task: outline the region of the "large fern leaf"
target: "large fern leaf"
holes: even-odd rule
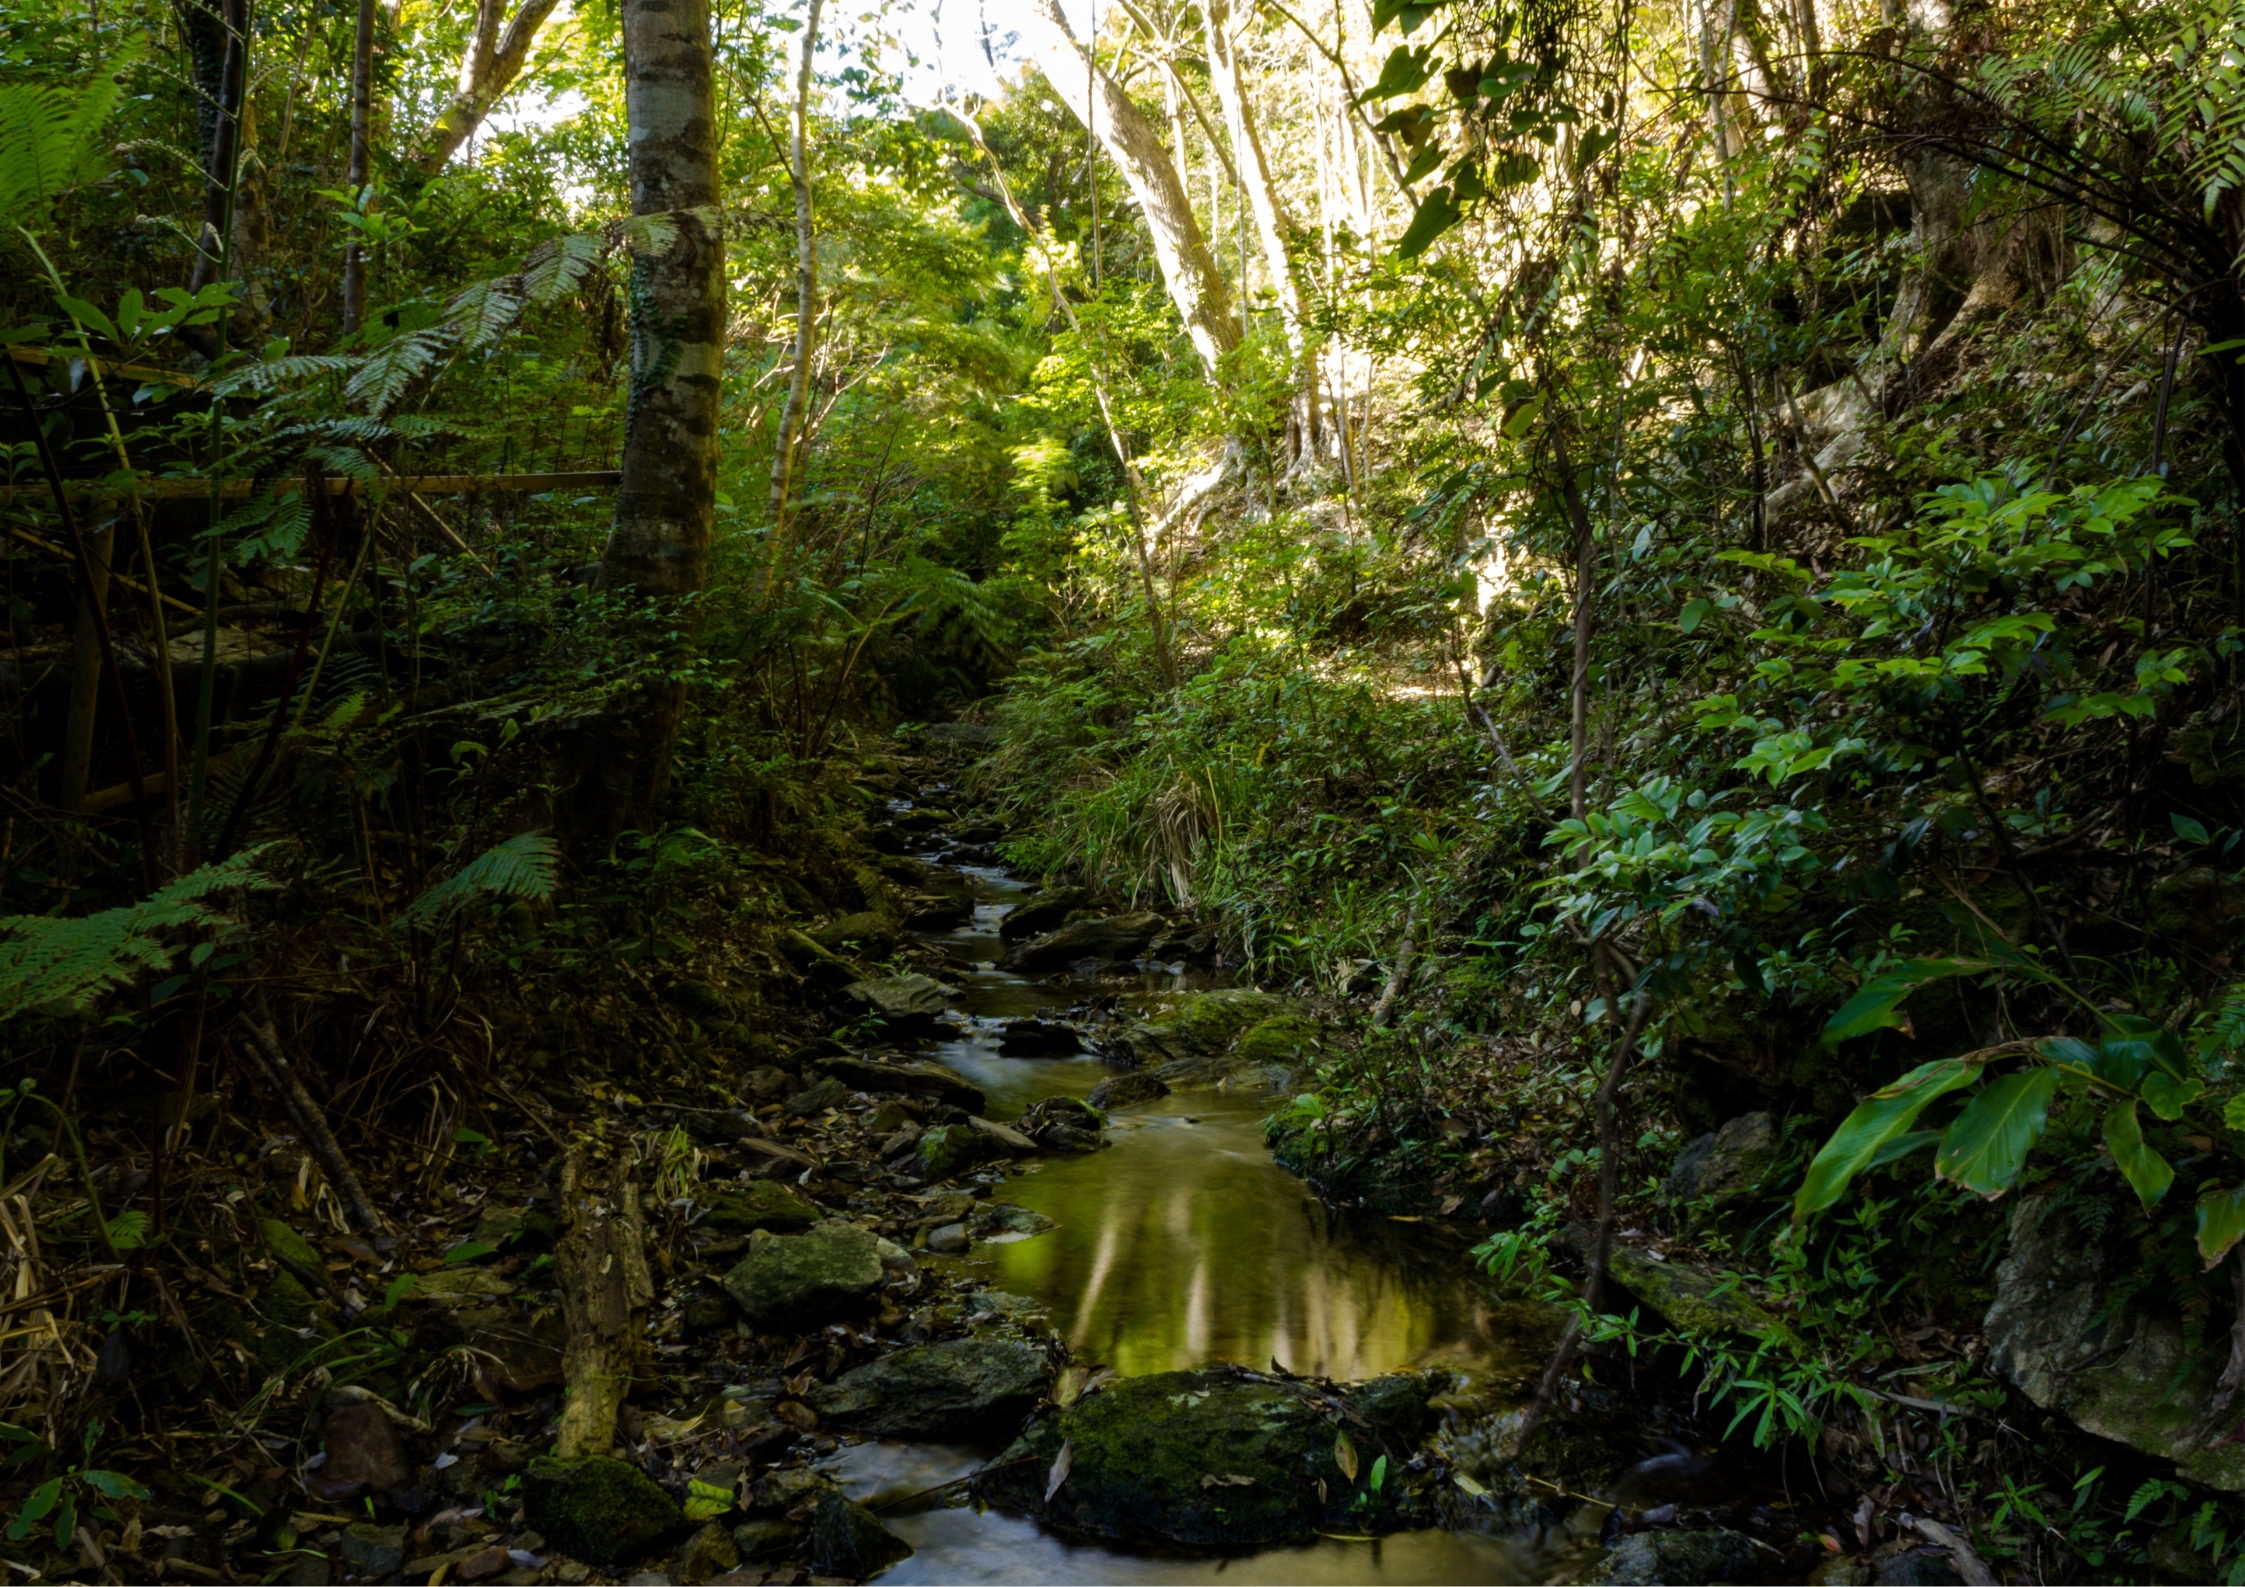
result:
[[[52,200],[67,189],[105,174],[96,153],[95,136],[124,95],[113,73],[76,87],[22,83],[0,84],[0,224],[36,223]]]
[[[272,890],[283,884],[258,869],[258,860],[273,846],[267,843],[181,877],[142,902],[81,917],[22,916],[0,917],[0,1020],[28,1012],[85,1014],[109,991],[128,984],[141,973],[169,969],[180,935],[197,926],[223,933],[235,924],[205,902],[216,894],[237,890]]]
[[[510,837],[472,860],[452,875],[427,889],[397,917],[394,928],[437,925],[480,894],[547,899],[554,892],[558,871],[558,848],[552,839],[543,833],[531,832]]]

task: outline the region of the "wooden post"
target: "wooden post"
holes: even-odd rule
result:
[[[647,1314],[654,1295],[635,1177],[636,1155],[629,1147],[616,1154],[595,1140],[580,1139],[566,1152],[561,1173],[562,1232],[554,1254],[567,1334],[564,1352],[565,1398],[557,1438],[558,1454],[564,1459],[608,1454],[614,1441],[617,1415],[643,1357]]]

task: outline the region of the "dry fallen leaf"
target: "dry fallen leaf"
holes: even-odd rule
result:
[[[1065,1483],[1072,1468],[1073,1452],[1072,1439],[1064,1442],[1050,1467],[1044,1497],[1045,1502],[1049,1504],[1060,1488]]]
[[[1257,1479],[1236,1473],[1228,1473],[1223,1475],[1207,1474],[1201,1478],[1201,1486],[1204,1490],[1217,1487],[1244,1486],[1253,1485]]]
[[[1359,1468],[1359,1454],[1343,1430],[1336,1433],[1333,1458],[1346,1479],[1352,1482],[1356,1480]]]
[[[1453,1194],[1445,1199],[1439,1209],[1440,1216],[1448,1216],[1454,1213],[1462,1206],[1464,1198],[1460,1195]]]
[[[1091,1374],[1081,1365],[1070,1365],[1059,1372],[1051,1396],[1054,1405],[1064,1408],[1071,1406],[1082,1396]]]

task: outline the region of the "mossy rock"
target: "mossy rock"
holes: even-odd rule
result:
[[[852,949],[876,956],[884,955],[896,945],[899,933],[896,923],[884,915],[871,911],[859,911],[842,916],[808,934],[812,941],[830,953],[837,954]]]
[[[594,1456],[568,1460],[545,1456],[530,1462],[522,1474],[522,1501],[527,1520],[555,1550],[593,1565],[612,1565],[636,1558],[683,1532],[688,1522],[678,1504],[638,1467],[609,1456]]]
[[[260,1288],[257,1299],[265,1325],[258,1331],[254,1348],[259,1363],[271,1371],[290,1370],[332,1330],[311,1291],[286,1267],[273,1273]],[[315,1337],[304,1337],[308,1329]]]
[[[1426,1522],[1427,1499],[1408,1479],[1404,1463],[1426,1418],[1425,1389],[1413,1391],[1367,1385],[1339,1398],[1297,1382],[1245,1380],[1221,1371],[1189,1371],[1127,1380],[1036,1421],[980,1480],[983,1495],[1076,1531],[1109,1539],[1223,1546],[1294,1540],[1331,1525],[1384,1529]],[[1054,1463],[1064,1445],[1071,1451],[1067,1476],[1046,1498]],[[1376,1422],[1354,1403],[1368,1392],[1380,1415]],[[1371,1491],[1372,1474],[1384,1454],[1380,1492]],[[1354,1480],[1343,1473],[1344,1449],[1358,1469]]]
[[[724,1191],[701,1220],[700,1228],[731,1233],[746,1233],[762,1230],[786,1234],[806,1229],[819,1221],[821,1212],[791,1187],[774,1180],[753,1180],[738,1189]]]
[[[1613,1278],[1674,1324],[1687,1331],[1744,1333],[1774,1340],[1793,1338],[1790,1328],[1751,1296],[1728,1275],[1684,1262],[1664,1262],[1634,1247],[1616,1246],[1611,1253],[1608,1266]]]
[[[279,1219],[258,1219],[259,1231],[269,1251],[305,1285],[317,1291],[332,1288],[324,1259],[313,1245],[291,1226]]]
[[[1303,1015],[1285,1014],[1262,1020],[1239,1037],[1229,1055],[1232,1065],[1239,1068],[1254,1066],[1291,1066],[1318,1047],[1323,1029],[1318,1021]]]
[[[966,1125],[939,1125],[926,1130],[919,1139],[915,1151],[915,1166],[920,1176],[927,1180],[945,1179],[974,1167],[994,1153],[994,1144],[981,1133]]]
[[[767,1331],[811,1329],[862,1308],[886,1276],[878,1237],[847,1224],[826,1222],[796,1235],[772,1236],[759,1240],[722,1281],[750,1324]]]

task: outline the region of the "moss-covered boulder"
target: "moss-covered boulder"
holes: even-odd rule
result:
[[[847,960],[799,930],[788,930],[780,933],[775,944],[782,958],[808,982],[829,992],[837,992],[861,978],[861,972]]]
[[[1415,1378],[1384,1379],[1340,1393],[1297,1381],[1263,1380],[1211,1370],[1159,1374],[1125,1381],[1037,1419],[978,1482],[983,1496],[1073,1530],[1117,1540],[1234,1546],[1303,1537],[1326,1525],[1389,1529],[1427,1520],[1428,1499],[1407,1477],[1404,1462],[1428,1424],[1427,1383]],[[1069,1452],[1065,1470],[1055,1471],[1063,1447]]]
[[[1282,1014],[1258,1022],[1238,1037],[1228,1056],[1234,1070],[1255,1067],[1290,1067],[1298,1064],[1318,1049],[1324,1028],[1317,1020],[1302,1014]]]
[[[1108,1050],[1173,1085],[1213,1082],[1241,1068],[1293,1063],[1300,1048],[1315,1041],[1318,1028],[1292,1000],[1249,988],[1232,988],[1201,992],[1138,994],[1121,1000],[1124,1011],[1134,1017],[1106,1043]],[[1261,1033],[1245,1053],[1239,1050],[1250,1035]]]
[[[1002,967],[1030,972],[1056,970],[1087,960],[1109,962],[1134,958],[1165,928],[1165,920],[1149,911],[1122,915],[1078,920],[1016,944],[1001,960]]]
[[[638,1467],[605,1455],[570,1460],[548,1457],[532,1460],[522,1473],[521,1499],[528,1523],[561,1553],[594,1565],[612,1565],[634,1559],[684,1532],[687,1522],[678,1504]]]
[[[994,1141],[967,1125],[939,1125],[922,1132],[915,1149],[915,1169],[923,1179],[938,1180],[966,1171],[996,1154],[999,1149]]]
[[[268,1251],[306,1287],[315,1291],[332,1290],[333,1286],[323,1257],[298,1231],[280,1219],[258,1219],[259,1231]]]
[[[1788,1326],[1744,1290],[1734,1276],[1687,1262],[1664,1261],[1634,1247],[1616,1246],[1609,1255],[1609,1274],[1651,1308],[1683,1329],[1701,1332],[1739,1332],[1765,1337],[1790,1337]]]
[[[700,1221],[699,1227],[715,1232],[739,1234],[761,1231],[791,1233],[806,1229],[818,1222],[821,1216],[819,1210],[789,1186],[774,1180],[752,1180],[739,1188],[723,1191]]]
[[[842,916],[808,934],[812,941],[830,953],[854,951],[877,957],[887,954],[896,944],[899,934],[896,922],[878,913],[866,910]]]
[[[885,1278],[879,1237],[844,1223],[825,1223],[793,1235],[775,1235],[759,1240],[722,1281],[750,1324],[767,1331],[799,1331],[817,1327],[862,1309]]]
[[[1748,1580],[1759,1570],[1761,1562],[1754,1542],[1743,1534],[1725,1530],[1645,1532],[1625,1538],[1600,1561],[1589,1581],[1608,1587],[1655,1587],[1655,1583],[1683,1587]]]
[[[865,1012],[877,1016],[892,1032],[934,1034],[955,990],[923,974],[914,973],[855,982],[843,989],[843,999]]]

